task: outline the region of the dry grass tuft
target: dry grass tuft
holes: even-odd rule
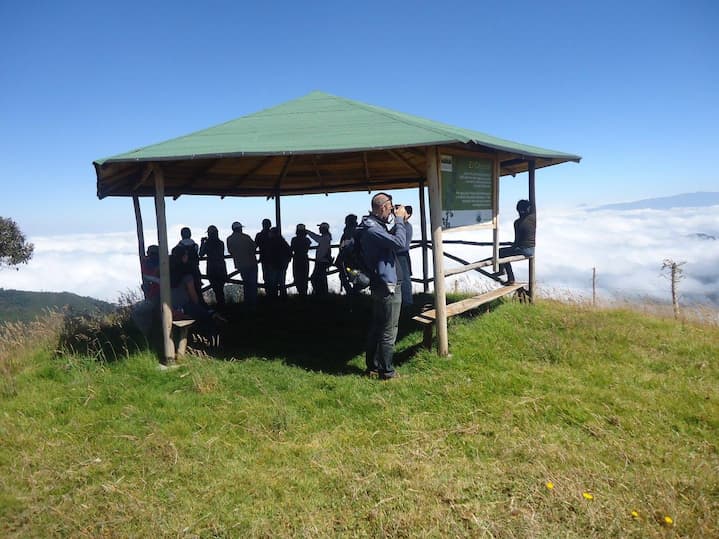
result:
[[[0,322],[0,394],[7,395],[14,394],[15,389],[14,378],[17,372],[34,352],[49,347],[54,347],[63,326],[64,315],[57,311],[47,311],[46,314],[29,323],[13,322]]]

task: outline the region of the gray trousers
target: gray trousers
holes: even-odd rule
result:
[[[401,286],[398,282],[393,295],[384,290],[372,289],[371,293],[372,301],[372,315],[366,349],[366,366],[368,371],[377,371],[382,375],[392,376],[394,372],[393,361],[394,347],[398,331],[398,324],[402,301]]]

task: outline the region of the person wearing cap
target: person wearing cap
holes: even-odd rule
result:
[[[517,255],[521,255],[529,257],[534,256],[536,232],[536,212],[530,200],[518,200],[516,207],[519,217],[514,222],[515,239],[511,246],[499,249],[498,257],[501,258]],[[499,266],[499,272],[495,275],[498,277],[506,274],[507,278],[506,284],[514,284],[515,277],[510,263],[504,263]]]
[[[236,221],[232,223],[232,233],[226,240],[228,251],[233,258],[234,266],[240,273],[243,284],[243,296],[244,300],[248,305],[253,306],[256,304],[257,292],[257,281],[258,271],[256,255],[256,244],[249,235],[243,233],[243,225]]]
[[[332,263],[331,250],[331,243],[332,237],[330,232],[328,223],[323,222],[318,225],[320,235],[307,229],[307,234],[318,244],[316,250],[315,259],[315,263],[311,279],[313,287],[313,294],[319,296],[324,296],[328,294],[327,272]]]
[[[374,195],[371,201],[371,212],[362,218],[362,226],[366,229],[361,238],[361,247],[366,264],[371,269],[370,286],[372,302],[372,314],[366,348],[366,374],[386,380],[395,378],[397,374],[393,365],[393,357],[402,300],[402,292],[401,285],[403,277],[396,254],[407,247],[406,224],[407,214],[403,206],[393,206],[392,198],[389,194],[380,192]],[[391,231],[386,230],[392,214],[395,218],[395,223]]]
[[[307,235],[305,224],[299,223],[296,228],[296,235],[292,239],[290,245],[292,256],[292,267],[295,286],[300,296],[307,296],[309,273],[309,260],[308,253],[311,243]]]
[[[218,230],[216,226],[210,225],[207,230],[207,237],[202,237],[199,252],[200,257],[206,256],[207,261],[206,274],[216,298],[216,302],[218,306],[225,306],[224,286],[227,279],[227,270],[225,260],[225,244],[218,238]]]

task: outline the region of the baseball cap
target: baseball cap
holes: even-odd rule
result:
[[[232,230],[243,228],[243,226],[240,222],[234,221],[231,226]]]
[[[330,226],[327,222],[323,222],[317,225],[320,228],[325,228],[329,229],[330,227]]]

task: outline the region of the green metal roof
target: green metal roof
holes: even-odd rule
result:
[[[505,140],[485,134],[315,91],[303,97],[209,128],[163,142],[95,161],[99,197],[109,196],[152,195],[153,187],[147,184],[147,163],[162,164],[168,195],[195,194],[210,194],[226,196],[250,196],[363,190],[376,188],[399,188],[419,184],[426,170],[425,148],[432,146],[498,155],[501,161],[501,174],[513,174],[527,170],[527,159],[534,160],[538,168],[570,161],[580,162],[580,156]]]
[[[200,131],[97,161],[97,165],[112,161],[139,160],[143,161],[198,157],[215,157],[245,155],[264,155],[359,151],[403,147],[458,143],[470,143],[531,157],[562,158],[571,161],[579,161],[579,156],[509,141],[476,131],[469,130],[316,91],[303,97]]]

